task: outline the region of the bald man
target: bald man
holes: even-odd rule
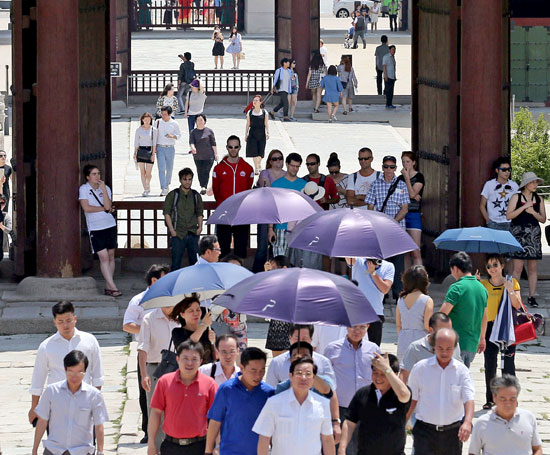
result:
[[[415,455],[462,455],[462,444],[467,441],[471,433],[474,410],[475,389],[468,367],[453,357],[453,353],[458,343],[458,334],[452,329],[444,328],[437,331],[434,335],[434,346],[435,356],[420,361],[413,368],[410,374],[408,384],[412,393],[412,401],[408,416],[415,410],[417,420],[413,430]]]

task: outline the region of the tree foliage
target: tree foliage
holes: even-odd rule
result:
[[[535,172],[536,175],[544,180],[546,185],[550,184],[550,138],[549,136],[550,124],[545,121],[542,114],[535,120],[531,112],[526,108],[522,108],[516,114],[512,124],[511,153],[511,158],[513,170],[513,178],[519,185],[519,183],[524,172]]]

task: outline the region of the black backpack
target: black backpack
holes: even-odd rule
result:
[[[177,220],[177,204],[179,199],[180,191],[180,187],[175,189],[170,192],[175,192],[175,193],[171,209],[170,216],[174,230],[176,230]],[[197,213],[198,199],[198,193],[195,189],[191,189],[192,195],[193,193],[194,210],[198,217],[202,215]],[[164,223],[167,228],[168,226],[165,219]]]
[[[324,188],[324,185],[326,180],[326,176],[322,174],[321,175],[319,183],[319,187],[320,186]],[[309,174],[302,178],[307,182],[311,181]]]

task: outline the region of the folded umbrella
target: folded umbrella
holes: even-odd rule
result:
[[[280,188],[264,187],[245,191],[232,195],[220,204],[218,208],[208,218],[207,224],[241,225],[254,224],[277,224],[301,220],[314,213],[322,211],[321,207],[310,198],[303,193],[295,190]]]
[[[382,212],[360,209],[341,208],[313,214],[297,224],[289,236],[289,246],[322,254],[332,257],[366,257],[383,259],[418,249],[418,247],[407,232],[392,218]]]
[[[473,253],[495,253],[500,254],[518,252],[524,251],[522,247],[512,234],[508,231],[497,230],[484,227],[471,227],[467,228],[448,229],[433,241],[437,248],[455,251],[463,251]]]
[[[242,280],[253,275],[250,271],[243,267],[229,263],[204,263],[190,266],[168,273],[153,284],[144,295],[141,304],[146,309],[174,306],[187,296],[193,293],[198,293],[201,300],[211,299]]]
[[[238,313],[302,324],[317,324],[351,326],[378,321],[379,318],[366,297],[358,287],[343,277],[314,269],[300,268],[291,268],[259,273],[240,282],[215,299],[214,303]]]
[[[493,325],[489,340],[498,346],[501,354],[501,368],[504,369],[504,358],[506,349],[516,342],[512,313],[513,310],[510,297],[508,291],[504,289],[499,306],[498,313]]]

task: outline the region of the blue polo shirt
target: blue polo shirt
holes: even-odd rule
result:
[[[273,182],[271,186],[273,187],[290,189],[300,191],[304,188],[307,182],[303,178],[298,178],[294,181],[290,181],[284,176]],[[289,223],[284,223],[282,224],[275,224],[273,229],[282,229],[286,230]]]
[[[221,422],[220,455],[256,455],[259,436],[252,431],[255,422],[266,402],[274,393],[273,387],[263,381],[250,392],[239,379],[242,374],[238,372],[238,376],[231,379],[220,385],[217,392],[213,403],[206,417]]]
[[[378,288],[368,271],[368,267],[366,263],[366,258],[357,258],[352,270],[352,279],[357,280],[359,288],[367,298],[371,304],[377,315],[384,315],[383,301],[384,295]],[[383,260],[381,266],[376,269],[376,272],[382,280],[389,280],[394,282],[395,268],[393,264],[387,261]]]

